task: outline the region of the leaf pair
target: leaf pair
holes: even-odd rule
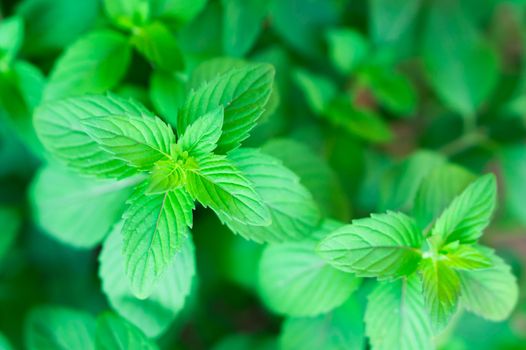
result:
[[[373,214],[370,218],[360,219],[335,231],[322,241],[318,247],[319,254],[336,268],[365,277],[376,277],[382,281],[370,296],[366,317],[368,334],[375,349],[382,349],[393,345],[387,339],[404,339],[401,349],[429,348],[432,325],[435,330],[444,328],[460,303],[469,309],[489,319],[500,320],[506,318],[512,310],[517,298],[517,288],[515,280],[508,267],[488,249],[475,244],[489,223],[495,206],[496,188],[494,175],[486,175],[471,184],[451,202],[434,223],[427,241],[413,218],[401,213]],[[497,305],[483,305],[482,300],[488,300],[490,295],[500,301]],[[404,327],[395,327],[393,323],[383,324],[386,319],[400,323]],[[395,308],[405,308],[394,313]],[[484,288],[477,287],[477,283],[482,284]],[[502,274],[497,278],[496,270]]]

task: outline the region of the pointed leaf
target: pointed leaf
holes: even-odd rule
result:
[[[24,35],[24,24],[22,18],[18,17],[13,17],[4,19],[0,23],[0,65],[5,62],[6,65],[8,65],[15,59],[22,44]]]
[[[178,141],[178,144],[183,151],[187,151],[191,156],[197,156],[209,153],[213,151],[217,147],[217,143],[221,135],[223,123],[223,119],[224,109],[222,105],[199,118],[188,127]]]
[[[352,224],[341,227],[321,241],[317,249],[320,256],[337,268],[348,272],[352,272],[364,277],[395,278],[410,274],[415,271],[421,258],[420,250],[423,239],[413,219],[401,213],[389,212],[385,214],[373,214],[368,218],[353,220]]]

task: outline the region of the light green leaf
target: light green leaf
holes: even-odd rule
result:
[[[421,229],[425,229],[436,219],[455,197],[463,191],[475,178],[473,174],[467,170],[457,165],[448,163],[444,163],[436,167],[422,179],[414,200],[413,213]]]
[[[125,257],[125,269],[131,283],[131,289],[138,298],[145,299],[150,295],[158,280],[168,269],[176,254],[182,247],[189,234],[189,230],[192,226],[192,211],[194,207],[193,201],[187,192],[182,188],[160,194],[145,194],[145,183],[138,186],[130,198],[127,209],[123,215],[123,221],[122,233],[124,240],[123,253]]]
[[[98,317],[96,327],[96,340],[97,350],[157,350],[158,348],[154,342],[150,340],[137,328],[120,317],[110,313],[105,313]]]
[[[267,13],[268,1],[264,0],[222,0],[223,10],[223,48],[225,53],[230,56],[241,57],[245,55],[252,47],[256,41],[263,27],[263,20]]]
[[[197,90],[191,92],[178,115],[178,134],[182,135],[193,122],[206,113],[222,105],[224,106],[224,117],[223,132],[218,144],[218,153],[225,153],[238,147],[242,141],[248,138],[250,132],[263,112],[271,94],[274,75],[274,68],[267,64],[251,64],[239,69],[233,69],[200,86]]]
[[[182,159],[177,161],[170,159],[168,160],[161,160],[156,162],[152,170],[146,191],[146,194],[162,194],[165,192],[179,188],[184,184],[186,176]]]
[[[97,31],[83,37],[70,46],[56,62],[49,78],[48,84],[44,92],[44,100],[51,100],[94,93],[103,93],[116,86],[126,73],[130,60],[131,51],[127,38],[119,33],[110,31]]]
[[[191,287],[195,269],[194,247],[191,238],[185,240],[181,249],[170,263],[165,272],[159,279],[148,298],[143,300],[136,298],[133,293],[125,271],[125,259],[122,253],[123,247],[121,232],[121,225],[117,225],[112,233],[108,236],[104,242],[101,254],[99,256],[99,275],[102,281],[102,289],[113,309],[123,317],[143,331],[147,336],[154,337],[164,332],[183,308]]]
[[[95,343],[94,345],[96,324],[94,318],[90,315],[86,313],[61,307],[57,307],[45,306],[32,310],[28,317],[26,324],[26,345],[29,350],[62,350],[67,349],[90,350],[95,350]]]
[[[11,18],[3,19],[0,23],[0,70],[2,70],[2,65],[9,66],[11,62],[15,59],[19,51],[23,41],[24,31],[24,25],[23,21],[20,17],[16,16]]]
[[[21,224],[21,218],[19,213],[15,209],[1,205],[0,208],[0,221],[1,225],[0,244],[0,264],[3,257],[8,251],[12,245],[20,228]]]
[[[184,66],[183,57],[175,37],[165,25],[160,22],[154,22],[141,27],[135,28],[131,40],[131,42],[141,54],[156,67],[168,71],[180,71]]]
[[[31,187],[31,202],[35,218],[38,225],[43,228],[45,233],[65,243],[82,248],[90,248],[98,244],[110,230],[113,225],[118,221],[125,207],[125,203],[132,191],[132,187],[137,183],[138,179],[132,178],[119,181],[91,179],[80,177],[56,166],[47,166],[40,171],[33,180]]]
[[[205,61],[196,66],[191,73],[188,84],[188,88],[196,90],[208,82],[213,80],[219,76],[225,74],[231,70],[236,69],[240,69],[247,66],[248,62],[240,58],[224,57],[217,57]]]
[[[305,95],[306,100],[312,111],[318,114],[322,114],[329,105],[329,104],[336,95],[337,91],[337,87],[333,81],[323,76],[310,73],[304,70],[299,69],[294,72],[294,78],[296,82]]]
[[[135,25],[140,25],[145,23],[150,18],[150,11],[149,0],[103,0],[104,8],[106,13],[115,25],[119,26],[126,29],[131,29]]]
[[[336,174],[329,166],[326,161],[316,154],[310,148],[303,144],[289,139],[273,139],[263,146],[262,151],[282,161],[284,165],[299,176],[301,184],[305,186],[312,195],[315,201],[319,206],[324,216],[332,217],[346,221],[349,219],[350,209],[350,205],[345,195],[341,184]]]
[[[483,270],[475,271],[459,271],[461,296],[460,301],[465,308],[487,319],[495,321],[501,321],[508,318],[517,303],[519,291],[516,277],[512,274],[510,266],[507,264],[489,248],[482,248],[483,253],[491,260],[492,267]]]
[[[506,209],[512,218],[520,222],[523,226],[526,225],[526,205],[524,205],[524,198],[526,198],[526,183],[524,180],[526,177],[526,146],[521,143],[508,146],[500,152],[500,158],[502,166],[502,172],[504,180],[505,199]]]
[[[343,74],[349,74],[364,62],[369,52],[369,48],[365,38],[359,33],[354,30],[345,28],[335,29],[328,32],[327,37],[329,56],[334,66]]]
[[[484,254],[478,249],[474,246],[466,245],[461,245],[457,248],[449,251],[445,255],[447,265],[457,270],[476,270],[485,269],[491,267],[491,260]]]
[[[374,290],[369,294],[367,307],[365,315],[366,331],[373,350],[388,350],[392,349],[407,350],[421,350],[434,349],[432,327],[424,304],[424,300],[421,290],[421,282],[415,274],[393,282],[379,282]]]
[[[459,276],[457,272],[448,266],[447,262],[430,258],[422,260],[420,266],[423,288],[423,293],[426,306],[429,313],[430,319],[434,329],[439,330],[443,329],[448,323],[451,317],[457,309],[461,286]]]
[[[178,141],[178,144],[182,150],[187,152],[193,156],[198,156],[210,153],[217,147],[217,143],[220,138],[222,130],[224,110],[223,106],[222,105],[199,118],[188,127]]]
[[[114,95],[100,96],[87,95],[82,97],[72,98],[47,103],[38,108],[34,117],[34,122],[37,133],[44,146],[56,157],[72,168],[88,175],[122,178],[151,168],[156,161],[169,157],[170,147],[175,141],[175,137],[170,127],[154,116],[141,105],[130,100],[125,100]]]
[[[151,77],[149,90],[152,103],[155,108],[165,120],[175,127],[177,124],[178,109],[183,105],[186,94],[186,79],[179,74],[173,72],[155,71]]]
[[[461,194],[457,196],[438,218],[432,230],[433,235],[440,235],[445,243],[457,241],[467,244],[475,243],[482,234],[484,229],[489,225],[496,203],[496,182],[494,174],[488,174],[481,177],[467,187]]]
[[[220,215],[220,217],[234,232],[257,242],[279,242],[302,239],[310,235],[320,222],[320,213],[310,193],[301,185],[298,177],[282,165],[280,161],[255,149],[239,149],[229,153],[228,159],[232,161],[233,165],[241,171],[253,185],[255,190],[262,199],[262,203],[268,207],[272,221],[269,226],[251,226],[245,222],[241,222],[231,219],[227,216]]]
[[[455,111],[467,118],[472,118],[483,103],[487,101],[496,86],[499,76],[499,62],[497,54],[491,46],[483,40],[460,7],[459,3],[449,4],[442,2],[435,2],[430,7],[423,39],[423,56],[428,75],[429,81],[440,98]]]
[[[371,218],[354,219],[351,224],[341,227],[322,240],[317,249],[321,257],[337,268],[363,277],[396,278],[410,274],[415,271],[421,258],[421,246],[423,238],[413,219],[402,213],[388,212],[384,214],[371,214]]]
[[[165,18],[174,19],[179,22],[184,23],[191,21],[195,16],[199,14],[205,6],[208,0],[149,0],[153,16],[157,16]]]
[[[315,317],[295,318],[289,318],[285,320],[280,338],[281,350],[295,350],[299,349],[306,350],[363,350],[365,346],[364,324],[362,319],[363,313],[362,307],[358,301],[351,297],[342,305],[329,313]]]
[[[263,226],[269,225],[271,221],[269,210],[255,190],[253,184],[224,156],[213,155],[209,154],[201,157],[197,159],[198,169],[189,169],[187,172],[187,188],[190,194],[204,206],[212,209],[221,217],[225,216],[246,225]]]
[[[259,292],[264,303],[272,310],[278,313],[296,317],[309,316],[315,316],[329,311],[341,305],[361,284],[361,279],[350,274],[336,269],[315,254],[316,242],[313,238],[307,241],[282,243],[267,246],[263,253],[259,267]]]

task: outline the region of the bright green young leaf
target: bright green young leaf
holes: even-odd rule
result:
[[[86,313],[61,307],[49,306],[45,306],[32,310],[28,317],[26,325],[26,345],[28,350],[62,350],[67,349],[90,350],[95,350],[95,337],[96,323],[94,318],[90,315]]]
[[[360,285],[361,279],[347,273],[334,268],[316,254],[316,241],[312,240],[297,242],[289,242],[267,246],[263,253],[259,267],[259,291],[264,303],[272,310],[278,313],[296,317],[313,316],[328,312],[342,304]]]
[[[343,74],[349,74],[364,62],[369,52],[369,48],[365,38],[359,33],[351,29],[342,28],[329,31],[327,37],[329,55],[334,66]]]
[[[364,277],[377,277],[381,279],[396,278],[410,274],[415,271],[421,258],[421,246],[423,238],[413,219],[402,213],[388,212],[384,214],[371,214],[371,217],[354,220],[351,224],[342,227],[333,232],[320,242],[317,250],[321,257],[337,268],[347,272],[351,272]]]
[[[140,25],[145,23],[149,19],[150,13],[149,0],[104,0],[103,2],[105,11],[108,16],[113,22],[116,25],[126,29],[130,29],[135,25]]]
[[[189,230],[192,226],[192,211],[194,207],[194,202],[188,193],[182,188],[159,194],[145,194],[145,183],[138,186],[128,202],[128,207],[123,215],[122,235],[124,240],[123,253],[125,257],[125,266],[126,272],[131,282],[131,289],[138,298],[145,299],[150,295],[158,280],[168,269],[176,254],[182,247],[184,242],[190,234]]]
[[[140,53],[144,55],[147,60],[151,62],[154,67],[168,71],[180,71],[184,66],[183,57],[175,37],[165,25],[160,22],[156,22],[134,29],[131,42]]]
[[[433,169],[430,173],[423,177],[416,193],[413,208],[413,214],[417,221],[421,229],[425,229],[436,219],[455,197],[463,191],[471,182],[475,180],[475,176],[467,170],[457,165],[448,163],[445,163]]]
[[[175,256],[169,266],[153,288],[151,295],[146,299],[142,300],[135,297],[131,289],[125,271],[125,259],[122,253],[123,247],[121,232],[121,225],[117,225],[112,233],[108,236],[104,242],[101,254],[99,256],[100,265],[99,270],[99,275],[102,281],[102,289],[113,309],[123,317],[143,331],[148,336],[157,336],[164,332],[183,308],[191,287],[195,269],[194,247],[190,238],[186,239],[181,249]]]
[[[216,147],[221,135],[224,115],[224,109],[222,105],[217,108],[212,110],[196,120],[191,125],[187,127],[184,133],[178,141],[178,144],[182,150],[187,152],[191,155],[196,157],[202,155],[212,152]]]
[[[322,114],[336,95],[337,91],[337,86],[330,80],[320,75],[316,75],[303,70],[296,70],[294,76],[296,82],[305,95],[306,100],[312,111],[318,114]]]
[[[23,0],[16,9],[16,13],[24,18],[26,33],[24,43],[24,51],[31,55],[55,53],[65,48],[94,26],[99,12],[99,1],[95,0]]]
[[[111,313],[104,313],[98,317],[96,324],[96,342],[97,350],[158,350],[158,348],[154,341],[150,340],[137,328],[122,318]]]
[[[263,226],[268,226],[271,222],[270,212],[254,188],[254,185],[224,156],[210,154],[197,158],[198,168],[187,170],[187,188],[190,194],[204,206],[212,209],[221,217],[225,216],[246,225]]]
[[[431,5],[428,16],[423,42],[423,55],[427,70],[429,81],[441,99],[455,111],[467,118],[472,118],[481,105],[486,101],[495,88],[498,81],[499,67],[498,57],[493,48],[480,37],[473,25],[461,10],[459,3],[436,2]]]
[[[259,242],[279,242],[302,239],[310,235],[320,222],[320,213],[312,197],[305,187],[301,185],[298,177],[292,172],[282,165],[280,161],[255,149],[239,149],[229,153],[228,158],[253,185],[255,190],[261,198],[263,204],[269,208],[272,222],[269,226],[252,226],[245,222],[236,221],[224,215],[219,216],[234,232],[246,238]]]
[[[469,185],[461,194],[457,196],[438,218],[432,230],[433,235],[440,235],[445,243],[459,241],[466,244],[475,243],[482,234],[484,229],[489,225],[496,203],[496,182],[494,174],[487,174]]]
[[[369,29],[373,42],[380,48],[391,48],[396,52],[402,54],[407,54],[410,50],[416,41],[418,17],[418,13],[424,2],[423,0],[406,0],[402,2],[391,0],[372,0],[369,2],[370,20],[370,25]]]
[[[369,294],[367,307],[365,315],[366,333],[369,338],[373,350],[388,350],[392,349],[409,350],[418,350],[433,349],[433,333],[429,317],[425,308],[420,279],[415,274],[393,282],[379,282],[373,292]]]
[[[301,184],[305,186],[311,194],[325,216],[331,217],[345,221],[349,219],[350,211],[349,204],[341,184],[336,174],[329,166],[326,161],[316,154],[310,148],[305,145],[295,141],[287,139],[273,139],[263,146],[262,151],[282,161],[284,165],[295,173],[300,179]]]
[[[256,41],[263,27],[263,21],[266,14],[269,1],[263,0],[222,0],[223,10],[223,48],[225,53],[230,56],[240,57],[248,53]]]
[[[14,58],[15,59],[22,44],[24,33],[24,25],[23,20],[19,17],[12,17],[2,20],[0,23],[0,71],[4,68],[2,65],[8,66]]]
[[[356,299],[351,297],[342,305],[329,313],[315,317],[295,318],[289,318],[285,320],[280,338],[280,349],[285,350],[295,350],[299,349],[306,350],[363,350],[365,345],[364,325],[362,317],[363,313],[362,307]]]
[[[453,268],[457,270],[481,270],[491,267],[491,260],[479,249],[475,246],[465,245],[460,245],[459,247],[445,254],[446,262],[448,266]]]
[[[150,98],[155,108],[165,120],[175,127],[177,124],[178,109],[183,105],[186,94],[186,81],[184,77],[177,73],[161,71],[155,71],[151,76],[149,93],[150,91]]]
[[[177,129],[179,135],[184,134],[185,130],[197,119],[220,105],[224,106],[224,117],[223,132],[218,144],[218,153],[225,153],[238,147],[241,142],[246,139],[264,110],[271,93],[274,77],[274,68],[267,64],[251,64],[238,69],[233,69],[200,86],[197,90],[191,92],[181,110],[179,111]]]
[[[486,269],[475,271],[459,271],[461,296],[460,301],[465,308],[487,319],[495,321],[501,321],[507,319],[513,310],[517,302],[519,292],[516,277],[512,274],[510,266],[507,264],[489,248],[483,248],[482,251],[491,261],[492,267]]]
[[[422,260],[420,267],[425,304],[432,324],[435,330],[442,330],[448,323],[451,317],[457,309],[461,286],[459,275],[456,271],[449,267],[447,262],[430,258]]]
[[[182,160],[177,160],[169,159],[167,160],[161,160],[155,163],[150,176],[146,190],[146,194],[162,194],[168,191],[176,189],[180,187],[184,184],[186,177],[183,162]]]
[[[0,221],[1,225],[0,244],[0,264],[4,255],[6,254],[13,243],[20,228],[21,224],[21,220],[20,215],[15,209],[8,207],[0,206]]]
[[[119,219],[125,207],[125,203],[137,182],[137,178],[131,178],[118,181],[112,180],[102,180],[90,178],[85,178],[55,166],[49,166],[44,168],[35,176],[31,188],[31,202],[37,224],[48,234],[63,242],[77,247],[90,248],[98,244],[109,232],[111,228]]]
[[[83,37],[70,46],[56,62],[43,95],[45,100],[51,100],[93,93],[103,93],[117,85],[126,73],[131,54],[130,46],[126,37],[116,32],[108,31],[97,31]]]
[[[87,95],[82,97],[72,98],[47,103],[37,109],[34,119],[35,128],[40,139],[46,148],[56,157],[72,168],[89,175],[120,178],[128,176],[137,172],[150,169],[156,161],[169,157],[170,147],[175,141],[175,136],[170,127],[154,116],[141,105],[130,100],[125,100],[114,95],[98,96]]]

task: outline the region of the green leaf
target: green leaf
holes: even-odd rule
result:
[[[447,265],[457,270],[476,270],[485,269],[491,267],[491,260],[486,256],[478,249],[474,246],[466,245],[460,245],[459,247],[453,250],[448,252],[445,255]]]
[[[433,327],[437,330],[443,329],[448,323],[451,317],[457,309],[461,289],[459,274],[454,270],[448,266],[448,263],[442,260],[437,260],[429,258],[422,260],[420,268],[423,286],[423,293],[425,302]]]
[[[223,75],[234,69],[240,69],[247,66],[248,62],[240,58],[224,57],[217,57],[205,61],[196,66],[191,73],[188,84],[188,88],[196,90],[203,85],[221,75]]]
[[[121,232],[121,225],[117,225],[112,233],[108,236],[104,242],[101,254],[99,256],[99,275],[102,282],[102,289],[113,309],[123,317],[143,331],[147,336],[154,337],[159,335],[165,331],[183,308],[191,287],[195,269],[194,247],[190,238],[185,240],[181,249],[170,263],[165,272],[159,279],[148,298],[142,300],[135,297],[130,286],[125,270],[125,259],[122,253],[123,247]]]
[[[273,139],[263,146],[262,151],[282,161],[284,165],[295,173],[300,179],[301,184],[307,188],[320,208],[324,216],[332,217],[346,221],[349,219],[350,205],[345,195],[341,184],[336,174],[329,166],[326,161],[316,154],[310,148],[303,144],[289,139]]]
[[[202,11],[208,0],[149,0],[151,9],[152,15],[175,20],[181,23],[186,23],[190,21],[198,15]]]
[[[141,105],[130,100],[124,100],[113,95],[101,96],[86,95],[82,97],[72,98],[47,103],[38,108],[34,117],[34,122],[37,133],[44,146],[56,157],[72,168],[89,175],[120,178],[132,175],[137,172],[151,169],[156,161],[169,157],[170,147],[175,141],[175,136],[170,127],[154,116]]]
[[[97,318],[96,333],[96,338],[97,350],[157,350],[158,348],[154,342],[150,340],[137,328],[120,317],[110,313],[105,313]]]
[[[337,90],[337,86],[335,86],[334,82],[323,76],[310,73],[304,70],[299,69],[294,72],[294,78],[296,82],[305,95],[306,100],[312,111],[318,114],[322,114],[327,108],[332,100],[336,96]]]
[[[96,325],[94,318],[90,315],[83,312],[60,307],[45,306],[37,308],[31,311],[26,322],[26,345],[29,350],[62,350],[67,349],[90,350],[95,350],[95,346],[94,342]]]
[[[233,69],[200,86],[197,90],[191,92],[184,105],[179,112],[177,130],[179,135],[183,134],[188,127],[198,118],[222,105],[224,106],[224,117],[223,132],[218,144],[218,153],[225,153],[238,147],[242,141],[246,139],[264,110],[271,93],[274,76],[274,70],[272,66],[267,64],[251,64],[239,69]]]
[[[523,225],[526,225],[526,207],[524,204],[524,199],[526,195],[526,182],[522,181],[526,178],[526,147],[521,143],[513,145],[505,147],[500,154],[504,184],[506,210],[512,218],[518,221]]]
[[[182,150],[187,152],[193,156],[198,156],[210,153],[217,147],[217,143],[220,138],[222,130],[224,110],[223,106],[222,105],[199,118],[188,127],[178,141],[178,144]]]
[[[269,225],[271,222],[269,211],[249,180],[224,156],[210,154],[197,158],[198,168],[194,169],[188,169],[187,174],[187,188],[190,194],[204,206],[212,209],[221,217],[227,217],[231,219],[247,225],[262,226]]]
[[[385,174],[381,184],[381,193],[382,197],[379,206],[380,210],[410,210],[415,202],[415,197],[422,181],[432,170],[445,162],[445,158],[440,154],[424,150],[420,150],[410,156],[397,164]]]
[[[458,4],[447,4],[443,2],[437,2],[432,4],[428,15],[427,26],[424,31],[423,46],[423,56],[430,83],[441,99],[455,111],[467,118],[472,118],[483,103],[487,101],[496,86],[499,76],[499,63],[497,54],[491,46],[483,40]]]
[[[178,109],[183,105],[186,94],[186,79],[179,74],[173,72],[155,71],[151,76],[149,93],[150,91],[150,98],[155,108],[165,120],[169,122],[171,125],[176,126],[177,122]]]
[[[225,53],[230,56],[242,57],[250,50],[256,41],[263,27],[263,21],[267,11],[268,1],[264,0],[222,0],[223,10],[223,48]]]
[[[413,213],[421,229],[425,229],[436,219],[455,197],[463,191],[475,178],[473,174],[462,167],[454,164],[445,163],[436,167],[422,179],[414,200]]]
[[[146,191],[146,194],[162,194],[168,191],[176,189],[182,186],[186,178],[183,162],[182,160],[176,160],[171,159],[167,160],[161,160],[156,162],[152,170]]]
[[[28,54],[34,55],[55,53],[60,51],[73,42],[81,35],[93,27],[97,19],[99,12],[99,1],[89,0],[80,0],[72,2],[71,0],[24,0],[16,9],[16,13],[20,15],[24,18],[26,33],[24,43],[24,51]]]
[[[392,282],[379,282],[373,291],[369,294],[367,307],[365,315],[366,333],[369,338],[373,350],[388,350],[392,349],[413,350],[433,349],[433,334],[430,321],[424,303],[424,298],[421,291],[421,284],[419,278],[415,275]]]
[[[295,318],[289,318],[285,320],[281,333],[280,340],[281,350],[295,350],[299,349],[306,350],[363,350],[365,347],[365,340],[363,320],[362,321],[363,312],[362,307],[356,299],[351,297],[342,305],[329,313],[315,317]]]
[[[154,22],[134,29],[131,42],[142,55],[156,67],[168,71],[179,71],[183,69],[184,63],[181,51],[174,35],[165,25],[160,22]]]
[[[508,318],[517,303],[519,291],[516,277],[512,274],[510,266],[505,263],[501,258],[496,255],[492,249],[481,247],[482,251],[491,261],[492,267],[483,270],[473,271],[459,271],[461,296],[460,301],[465,308],[487,319],[495,321],[502,321]]]
[[[24,31],[24,25],[23,21],[20,17],[16,16],[9,18],[5,19],[0,22],[0,70],[2,70],[2,65],[9,66],[11,62],[15,59],[19,51],[23,41]]]
[[[264,303],[272,310],[278,313],[296,317],[309,316],[315,316],[329,311],[341,305],[361,284],[361,279],[332,267],[315,253],[316,243],[315,239],[309,241],[281,243],[267,246],[263,253],[259,267],[259,292]],[[321,228],[326,233],[327,229]]]
[[[2,225],[2,232],[0,235],[0,263],[4,256],[9,250],[12,245],[21,226],[21,218],[19,213],[15,209],[1,205],[0,208],[0,222]]]
[[[454,199],[437,220],[432,230],[433,235],[440,235],[445,244],[456,241],[466,244],[475,243],[482,234],[484,229],[489,225],[496,203],[496,182],[494,174],[488,174],[481,177],[471,184],[459,195]]]
[[[119,26],[125,29],[132,29],[136,25],[141,25],[148,21],[150,14],[149,0],[103,0],[104,8],[106,13],[115,25]]]
[[[123,215],[124,220],[122,230],[124,240],[123,253],[125,257],[125,269],[131,283],[131,289],[138,298],[145,299],[150,295],[158,280],[168,269],[176,254],[182,247],[189,234],[189,230],[192,226],[192,211],[194,207],[193,201],[187,192],[182,188],[160,194],[145,194],[145,183],[138,186],[130,198],[127,209]]]
[[[257,242],[278,242],[301,239],[310,235],[320,222],[320,214],[315,202],[306,188],[301,185],[298,177],[284,166],[280,161],[255,149],[239,149],[229,153],[228,158],[253,185],[255,190],[261,198],[263,204],[269,208],[272,222],[269,226],[253,226],[246,223],[231,219],[227,216],[220,215],[220,219],[227,223],[231,230],[247,239],[253,240]]]
[[[375,45],[382,48],[391,48],[393,52],[400,54],[407,55],[416,41],[418,17],[419,12],[424,2],[423,0],[407,0],[401,3],[391,0],[373,0],[369,2],[370,20],[370,34]]]
[[[45,232],[54,238],[76,247],[89,248],[99,244],[124,211],[126,201],[132,192],[132,188],[137,182],[137,178],[131,178],[119,181],[91,179],[84,178],[55,166],[47,166],[39,171],[31,186],[31,202],[35,219],[38,225],[43,228]]]
[[[345,28],[330,30],[327,35],[328,48],[329,56],[334,66],[343,74],[349,74],[363,63],[369,53],[369,48],[365,38],[359,33],[354,30]]]
[[[0,335],[0,349],[3,350],[13,350],[13,349],[8,340],[1,332]]]
[[[56,62],[50,75],[48,84],[44,92],[44,100],[51,100],[94,93],[103,93],[117,85],[125,75],[131,56],[130,46],[126,37],[116,32],[108,31],[97,31],[89,34],[81,38],[68,48]]]
[[[368,277],[377,277],[381,279],[401,277],[413,273],[416,269],[421,258],[420,250],[423,238],[413,219],[402,213],[388,212],[384,214],[371,214],[371,218],[353,219],[352,224],[341,227],[322,240],[317,249],[319,255],[335,267],[344,271],[355,273],[359,276]]]

